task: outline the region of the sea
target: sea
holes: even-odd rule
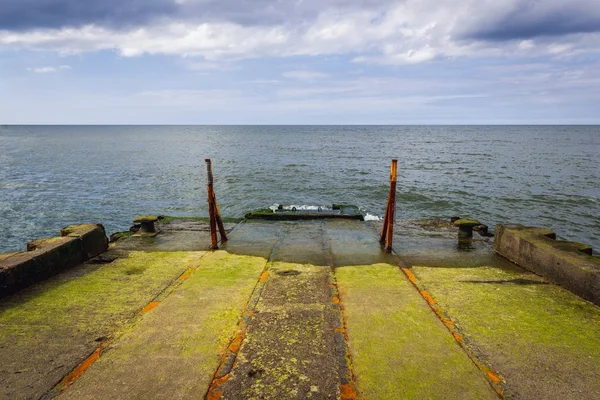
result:
[[[27,241],[42,237],[56,236],[61,228],[70,224],[101,222],[109,233],[128,229],[136,215],[208,216],[205,159],[212,159],[216,195],[223,217],[241,217],[250,210],[281,204],[301,207],[326,206],[336,203],[356,204],[368,219],[382,218],[389,189],[389,168],[392,159],[398,159],[397,219],[472,217],[492,227],[499,223],[515,223],[552,228],[560,238],[582,242],[600,250],[600,126],[37,126],[0,126],[0,252],[23,250]]]

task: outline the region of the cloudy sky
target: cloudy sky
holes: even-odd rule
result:
[[[600,123],[600,0],[132,0],[0,0],[0,123],[199,124],[443,124]]]

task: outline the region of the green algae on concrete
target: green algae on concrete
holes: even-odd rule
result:
[[[190,216],[159,216],[158,219],[161,224],[170,224],[175,222],[188,221],[204,222],[209,223],[210,221],[210,217]],[[222,217],[222,221],[225,223],[237,223],[241,222],[244,218]]]
[[[235,364],[227,380],[221,387],[223,399],[255,398],[260,399],[334,399],[339,397],[340,381],[334,334],[334,330],[339,324],[339,315],[331,310],[330,285],[330,268],[306,264],[276,262],[270,267],[268,278],[249,325]]]
[[[202,398],[208,389],[221,357],[234,334],[243,311],[266,263],[266,258],[232,255],[222,251],[216,251],[198,261],[196,268],[181,285],[176,288],[153,309],[144,315],[138,323],[124,332],[72,387],[63,393],[59,398],[76,399],[117,398]]]
[[[505,395],[510,398],[569,399],[597,399],[600,392],[600,308],[533,274],[517,268],[502,268],[490,266],[483,266],[478,268],[449,268],[413,267],[412,271],[422,286],[453,321],[464,337],[465,343],[481,358],[490,364],[505,380]]]
[[[189,263],[205,253],[149,253],[131,252],[128,257],[119,259],[109,264],[83,264],[46,281],[3,299],[0,305],[0,357],[2,364],[0,371],[0,398],[39,398],[49,391],[55,384],[94,351],[100,341],[112,334],[187,269]]]
[[[482,374],[459,346],[443,324],[433,313],[422,297],[404,277],[396,266],[387,264],[335,268],[335,274],[337,279],[343,311],[346,322],[349,344],[359,397],[366,399],[495,399],[498,397]]]

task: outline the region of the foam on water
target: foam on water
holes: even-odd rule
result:
[[[381,219],[380,217],[369,213],[366,213],[366,215],[364,215],[364,220],[367,221],[380,221]]]

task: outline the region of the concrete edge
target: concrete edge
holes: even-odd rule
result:
[[[579,296],[600,306],[600,257],[593,256],[591,247],[580,243],[556,240],[556,234],[547,228],[528,227],[521,225],[508,225],[498,224],[496,228],[496,236],[494,242],[494,251],[500,255],[526,269],[544,277],[553,283],[561,286]]]
[[[64,270],[72,268],[102,253],[108,249],[108,241],[104,227],[100,224],[85,224],[83,225],[74,225],[63,228],[59,237],[37,239],[27,244],[27,251],[8,254],[6,257],[0,257],[0,298],[24,288],[34,283],[48,278]]]

